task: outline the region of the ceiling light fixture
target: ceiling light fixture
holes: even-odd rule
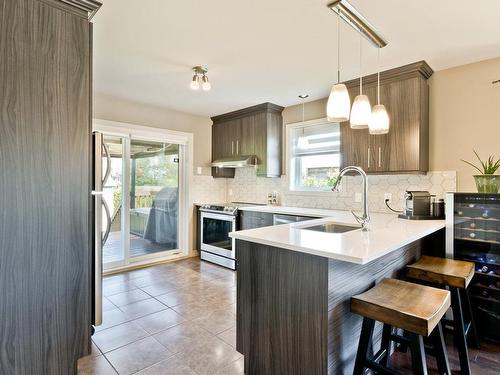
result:
[[[368,96],[363,94],[362,79],[363,74],[362,65],[362,40],[361,33],[359,38],[360,44],[360,49],[359,53],[360,59],[360,93],[355,99],[351,110],[350,125],[352,129],[367,129],[371,116],[371,105]]]
[[[362,16],[360,12],[355,9],[347,0],[335,0],[326,6],[339,15],[344,21],[367,39],[378,48],[384,48],[388,43],[382,35]]]
[[[350,97],[346,85],[340,82],[340,14],[337,12],[337,83],[332,88],[327,103],[327,120],[330,122],[344,122],[349,120],[350,112]]]
[[[200,66],[196,66],[192,68],[192,69],[194,73],[190,86],[191,89],[196,91],[200,89],[200,87],[205,91],[209,91],[211,88],[211,83],[210,83],[207,75],[208,71],[208,69],[204,67]]]
[[[390,122],[388,114],[384,105],[380,103],[380,48],[378,49],[377,64],[377,104],[373,107],[369,124],[369,133],[375,135],[387,134],[389,131]]]

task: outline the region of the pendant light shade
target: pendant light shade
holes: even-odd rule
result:
[[[390,122],[388,113],[384,105],[380,103],[380,67],[379,63],[380,57],[380,47],[378,50],[377,62],[378,66],[377,79],[377,104],[373,107],[369,124],[369,134],[376,135],[387,134],[389,131]]]
[[[344,122],[349,120],[351,103],[349,94],[345,84],[340,83],[340,16],[337,14],[337,83],[332,88],[327,103],[327,120],[330,122]]]
[[[388,134],[389,130],[390,123],[388,114],[384,105],[382,104],[378,104],[373,107],[369,124],[369,133],[373,135]]]
[[[350,112],[350,99],[349,94],[347,88],[345,84],[337,84],[332,87],[328,100],[327,105],[327,117],[328,121],[333,122],[344,122],[349,120]]]
[[[352,108],[350,118],[350,124],[351,128],[356,129],[364,129],[368,128],[372,112],[370,102],[368,96],[363,94],[359,94],[355,99]]]

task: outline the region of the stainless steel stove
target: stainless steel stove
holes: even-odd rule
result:
[[[257,205],[252,203],[236,202],[230,202],[219,204],[205,204],[200,207],[201,249],[201,259],[235,270],[236,269],[235,254],[235,240],[229,237],[229,233],[237,230],[238,226],[237,220],[238,218],[238,207]]]

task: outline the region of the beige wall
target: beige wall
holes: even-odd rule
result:
[[[483,159],[492,154],[500,158],[500,84],[493,85],[492,81],[500,79],[500,57],[436,72],[430,79],[430,122],[431,126],[430,137],[430,161],[432,170],[457,170],[457,182],[459,191],[476,191],[472,176],[475,170],[459,160],[475,160],[471,149],[475,149]]]
[[[476,149],[480,155],[484,158],[492,154],[500,158],[500,84],[492,85],[492,81],[500,79],[500,58],[497,58],[435,72],[429,81],[430,87],[430,169],[436,171],[456,170],[457,174],[458,191],[476,191],[473,179],[474,170],[459,159],[473,160],[472,148]],[[305,104],[305,120],[320,118],[326,117],[326,98]],[[283,115],[285,124],[302,121],[302,109],[301,104],[285,108]]]
[[[176,111],[161,107],[131,101],[106,95],[99,94],[95,94],[94,99],[93,117],[101,119],[129,123],[146,126],[162,128],[172,130],[194,133],[194,173],[196,173],[196,167],[202,167],[203,174],[210,174],[211,152],[211,128],[212,122],[209,117],[197,116]]]

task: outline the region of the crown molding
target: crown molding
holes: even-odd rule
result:
[[[38,0],[56,8],[67,11],[74,14],[86,19],[91,20],[95,14],[99,9],[102,5],[102,0]]]

